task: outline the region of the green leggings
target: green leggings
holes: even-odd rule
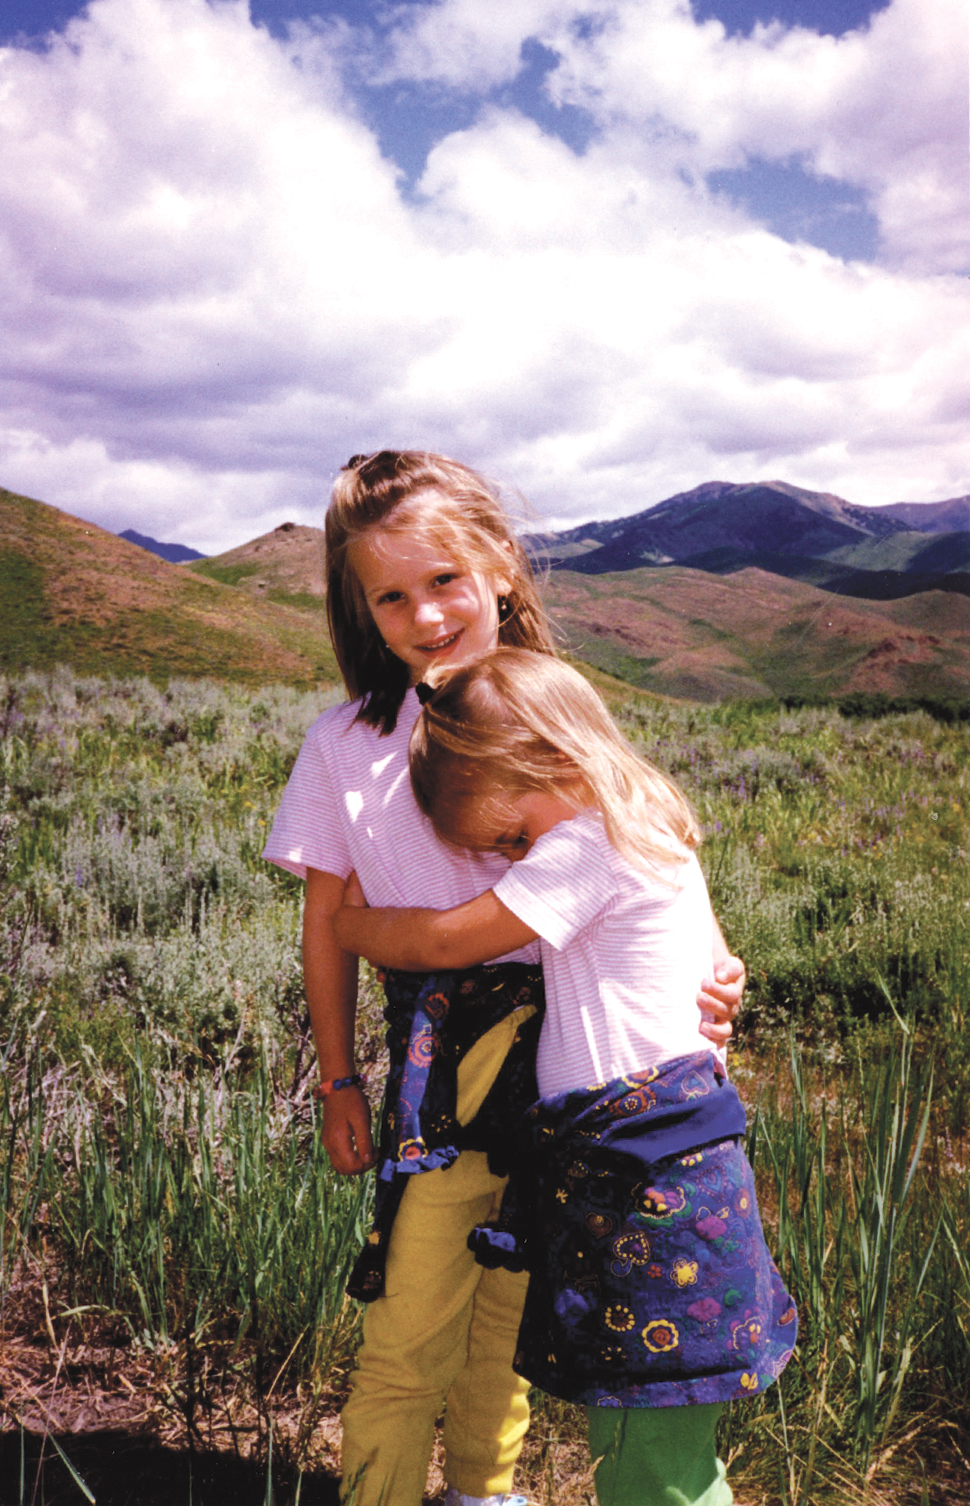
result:
[[[723,1407],[722,1403],[636,1409],[588,1407],[589,1449],[595,1464],[595,1486],[599,1506],[731,1506],[734,1497],[726,1481],[724,1464],[716,1457],[715,1428]]]

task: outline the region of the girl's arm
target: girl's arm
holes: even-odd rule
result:
[[[333,921],[343,902],[345,883],[334,875],[308,867],[303,922],[303,960],[305,992],[317,1052],[321,1081],[329,1081],[354,1074],[354,1036],[357,994],[358,957],[341,948],[335,936]],[[335,1169],[341,1174],[359,1174],[374,1163],[369,1107],[362,1091],[354,1085],[330,1094],[323,1102],[322,1140]]]
[[[409,971],[457,970],[473,966],[513,951],[536,939],[536,935],[489,891],[473,900],[446,912],[429,909],[358,909],[361,899],[352,879],[348,888],[348,902],[334,917],[334,934],[339,945],[366,958],[372,963]]]
[[[729,953],[720,925],[714,917],[714,977],[705,981],[696,1000],[704,1018],[699,1029],[701,1033],[718,1045],[726,1044],[732,1033],[732,1021],[738,1015],[746,981],[746,971],[743,961]]]

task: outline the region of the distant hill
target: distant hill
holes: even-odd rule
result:
[[[970,531],[970,494],[936,503],[920,503],[904,502],[885,505],[874,510],[905,522],[909,527],[923,532],[946,533]]]
[[[705,701],[776,695],[840,695],[854,691],[970,700],[970,597],[933,591],[893,601],[867,601],[844,597],[752,568],[719,577],[678,566],[661,569],[642,568],[615,574],[590,574],[558,569],[547,578],[546,599],[565,646],[578,658],[628,682],[656,693]]]
[[[159,680],[181,675],[207,676],[250,683],[281,681],[308,686],[339,681],[319,599],[307,605],[263,601],[161,559],[134,544],[43,503],[0,489],[0,669],[12,670],[65,663],[84,673],[148,674]]]
[[[532,541],[554,566],[588,574],[615,573],[632,569],[676,565],[724,576],[752,567],[840,594],[887,600],[936,589],[970,595],[970,498],[959,498],[936,504],[897,504],[876,508],[864,508],[827,493],[816,493],[780,482],[745,485],[711,481],[628,517],[578,527]]]
[[[121,532],[118,536],[171,563],[181,563],[206,557],[201,552],[180,544],[161,542],[149,536],[143,535],[130,528]]]
[[[317,602],[325,596],[324,537],[322,529],[285,522],[269,533],[217,556],[201,560],[189,567],[193,572],[228,585],[239,586],[249,594],[271,600],[302,604]]]

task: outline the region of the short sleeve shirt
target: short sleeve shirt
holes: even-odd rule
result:
[[[497,854],[474,854],[443,844],[413,798],[408,771],[408,741],[421,706],[413,689],[406,696],[394,731],[386,736],[356,718],[360,702],[347,704],[325,711],[310,728],[293,769],[262,856],[304,879],[308,866],[345,879],[355,870],[370,906],[453,908],[492,888],[510,864]],[[538,949],[533,945],[500,960],[538,961]]]
[[[702,980],[710,975],[713,958],[713,918],[703,875],[694,855],[668,869],[669,884],[650,877],[621,856],[611,844],[599,813],[583,812],[540,837],[525,858],[512,865],[494,888],[499,900],[540,937],[547,1006],[540,1039],[537,1068],[540,1093],[543,1097],[601,1082],[712,1047],[699,1032],[701,1016],[695,999]]]

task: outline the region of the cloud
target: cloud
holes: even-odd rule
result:
[[[865,27],[838,38],[778,22],[755,26],[750,36],[729,36],[719,20],[695,23],[687,0],[619,0],[597,7],[594,25],[585,5],[500,0],[486,8],[473,0],[442,0],[441,5],[408,5],[393,40],[388,76],[412,75],[456,88],[493,88],[514,76],[523,40],[532,36],[559,54],[562,62],[546,81],[554,101],[586,109],[606,132],[634,127],[643,155],[696,175],[744,166],[749,159],[804,161],[817,173],[866,189],[881,219],[887,259],[922,270],[967,270],[966,91],[965,9],[962,0],[895,0]]]
[[[457,89],[484,92],[513,79],[521,69],[521,45],[525,39],[558,32],[563,18],[580,14],[581,8],[574,4],[563,5],[555,0],[493,0],[486,10],[479,0],[434,0],[430,3],[402,3],[390,12],[394,19],[382,56],[371,57],[370,70],[374,82],[410,81],[439,83]]]
[[[611,7],[611,23],[587,40],[568,30],[559,39],[564,61],[554,86],[562,99],[584,104],[600,118],[653,122],[670,133],[670,150],[687,170],[698,173],[743,166],[746,159],[781,160],[798,157],[815,171],[866,189],[880,220],[886,261],[920,270],[967,270],[966,95],[965,10],[960,0],[898,0],[872,18],[870,27],[837,38],[775,23],[756,27],[750,37],[727,37],[719,21],[691,25],[684,0],[658,0],[646,8],[632,0]]]
[[[708,478],[748,480],[766,472],[869,502],[966,490],[964,282],[952,274],[954,205],[937,186],[948,171],[953,67],[945,49],[950,0],[929,8],[898,0],[865,31],[837,39],[775,26],[735,39],[673,0],[612,0],[589,26],[580,7],[552,0],[451,1],[400,8],[379,57],[374,36],[340,23],[295,27],[282,42],[251,23],[243,0],[99,0],[44,52],[0,49],[0,322],[0,481],[119,529],[129,525],[215,550],[293,517],[318,523],[330,475],[350,453],[387,444],[428,446],[458,453],[521,490],[556,521],[634,509]],[[879,214],[885,252],[881,265],[847,264],[815,247],[785,243],[707,187],[705,173],[785,154],[866,188]],[[473,124],[438,141],[413,195],[367,125],[353,82],[380,78],[480,94]],[[493,93],[515,76],[529,35],[560,54],[546,87],[594,116],[598,129],[581,155]]]

